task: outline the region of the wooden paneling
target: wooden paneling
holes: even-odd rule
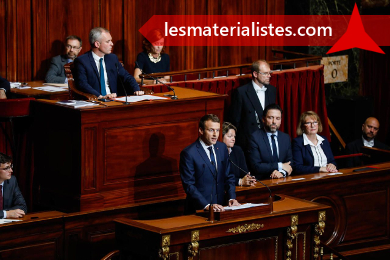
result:
[[[249,0],[239,1],[208,0],[190,1],[174,0],[176,1],[140,0],[93,0],[75,1],[59,0],[55,1],[43,0],[6,0],[0,2],[0,45],[5,47],[0,49],[0,75],[12,81],[27,81],[44,79],[52,57],[61,54],[64,50],[64,38],[72,34],[80,36],[84,44],[80,55],[89,50],[88,34],[91,28],[98,26],[107,27],[111,32],[114,44],[113,52],[118,55],[119,59],[124,61],[125,67],[132,75],[137,54],[142,51],[142,43],[143,37],[138,30],[154,15],[224,15],[228,14],[237,15],[284,14],[284,0],[273,1],[262,0],[255,3]],[[270,58],[271,47],[264,47],[255,46],[251,47],[167,47],[167,52],[171,58],[171,70],[179,70],[239,64],[251,62],[259,58]]]

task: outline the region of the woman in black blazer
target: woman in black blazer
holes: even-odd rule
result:
[[[235,142],[236,133],[237,129],[234,125],[228,122],[223,122],[223,141],[227,146],[229,153],[229,158],[231,162],[230,165],[230,174],[235,174],[235,180],[236,186],[254,186],[256,182],[255,177],[250,175],[250,173],[246,174],[244,173],[248,171],[244,154],[242,150],[239,146],[234,146]]]
[[[318,132],[322,132],[322,124],[318,115],[312,111],[308,111],[301,114],[297,130],[298,137],[295,138],[292,143],[293,161],[293,172],[296,174],[326,172],[338,172],[337,167],[329,143],[325,137],[318,135]]]

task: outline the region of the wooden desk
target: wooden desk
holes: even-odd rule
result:
[[[13,93],[13,96],[20,98],[25,97],[33,97],[37,99],[45,99],[62,100],[66,100],[69,98],[69,94],[68,90],[64,90],[59,92],[48,92],[36,89],[38,87],[46,86],[42,84],[45,82],[41,80],[42,81],[35,81],[25,82],[32,88],[26,89],[11,88],[11,93]]]
[[[36,201],[62,211],[69,212],[91,210],[165,198],[173,198],[184,195],[178,170],[180,152],[198,138],[198,121],[204,114],[213,113],[223,119],[224,95],[176,87],[177,100],[149,101],[124,105],[118,102],[108,102],[106,106],[76,109],[58,105],[49,100],[39,100],[32,103],[32,107],[35,150],[35,178],[39,195]]]
[[[390,253],[390,163],[376,164],[377,169],[373,169],[362,172],[353,172],[354,168],[340,169],[343,175],[331,175],[322,173],[293,176],[284,179],[264,180],[263,182],[270,187],[273,193],[288,195],[308,200],[317,202],[331,206],[332,210],[327,215],[327,228],[322,240],[347,256],[351,256],[367,252],[383,251],[383,256]],[[267,189],[259,184],[254,187],[237,187],[236,190],[238,201],[250,201],[262,194],[268,194]]]
[[[27,259],[31,260],[52,259],[62,259],[63,239],[64,230],[63,229],[63,213],[55,211],[28,214],[23,218],[20,219],[23,221],[0,225],[0,259],[8,260],[11,259]]]
[[[167,259],[204,259],[285,259],[287,255],[294,256],[293,259],[313,259],[314,236],[317,236],[312,225],[320,222],[325,224],[327,206],[290,197],[286,197],[274,204],[275,211],[271,214],[249,216],[232,220],[209,223],[206,218],[194,215],[175,217],[166,219],[144,220],[134,220],[123,218],[115,220],[116,224],[116,239],[123,258],[128,259]],[[285,244],[291,244],[293,248],[288,248]]]

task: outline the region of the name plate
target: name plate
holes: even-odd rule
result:
[[[325,57],[324,56],[320,63],[324,65],[324,76],[325,84],[332,83],[340,82],[344,82],[348,81],[348,55],[342,55],[344,56],[339,56]]]

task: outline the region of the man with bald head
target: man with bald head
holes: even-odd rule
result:
[[[269,86],[272,72],[270,69],[270,65],[264,60],[258,60],[253,62],[251,70],[252,72],[252,81],[247,84],[236,89],[232,97],[232,102],[230,110],[230,122],[238,128],[237,132],[236,143],[245,149],[248,147],[247,142],[249,136],[254,132],[263,127],[262,117],[264,108],[268,105],[276,102],[276,88],[270,85]]]
[[[380,125],[378,120],[374,117],[370,117],[365,120],[362,126],[362,137],[346,145],[346,149],[348,154],[362,153],[361,152],[363,146],[372,147],[381,149],[390,150],[390,147],[374,139],[375,138],[379,130]],[[361,162],[360,157],[352,157],[348,162],[348,167],[360,166]]]

